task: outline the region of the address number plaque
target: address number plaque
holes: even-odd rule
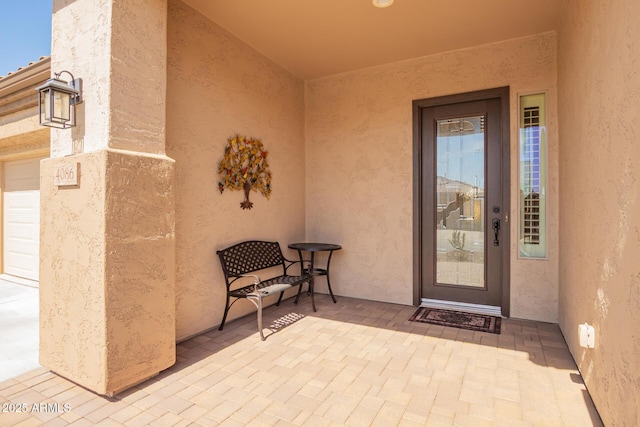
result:
[[[79,165],[76,161],[72,163],[68,163],[62,164],[58,166],[54,169],[54,185],[59,186],[78,186],[78,179]]]

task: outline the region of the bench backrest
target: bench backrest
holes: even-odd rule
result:
[[[217,251],[228,286],[230,278],[236,278],[241,275],[276,266],[281,266],[285,268],[283,255],[280,246],[278,242],[256,241],[245,241],[224,249]]]

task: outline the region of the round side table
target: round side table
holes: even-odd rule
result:
[[[303,259],[302,252],[304,251],[310,253],[310,264],[308,268],[303,268],[304,271],[312,275],[312,277],[321,276],[326,276],[330,295],[334,303],[337,302],[331,287],[329,275],[330,263],[333,252],[341,249],[341,246],[336,244],[322,243],[307,242],[303,243],[294,243],[287,245],[291,249],[297,250],[302,263]],[[328,252],[329,252],[327,263],[325,268],[319,268],[314,265],[315,252]],[[311,286],[310,292],[313,292],[313,283]],[[297,303],[299,294],[295,302]]]

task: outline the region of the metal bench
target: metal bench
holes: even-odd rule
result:
[[[311,274],[306,274],[301,261],[294,261],[286,259],[283,255],[278,242],[258,241],[245,241],[216,252],[219,257],[224,275],[227,290],[226,305],[222,321],[219,330],[223,329],[230,308],[238,299],[246,298],[256,306],[258,324],[261,340],[265,339],[262,329],[262,312],[263,306],[262,301],[265,297],[278,293],[280,294],[276,305],[280,304],[285,290],[299,285],[298,295],[304,282],[308,283],[311,297],[313,310],[316,311],[313,295],[313,283]],[[282,274],[265,280],[253,273],[273,267],[282,267]],[[252,284],[234,287],[237,280],[251,276],[254,280]],[[288,275],[288,269],[295,264],[301,264],[301,275]]]

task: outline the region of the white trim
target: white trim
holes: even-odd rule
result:
[[[460,311],[472,313],[501,317],[501,307],[497,306],[493,306],[450,301],[431,299],[423,298],[422,300],[421,307],[425,307],[449,310]]]

